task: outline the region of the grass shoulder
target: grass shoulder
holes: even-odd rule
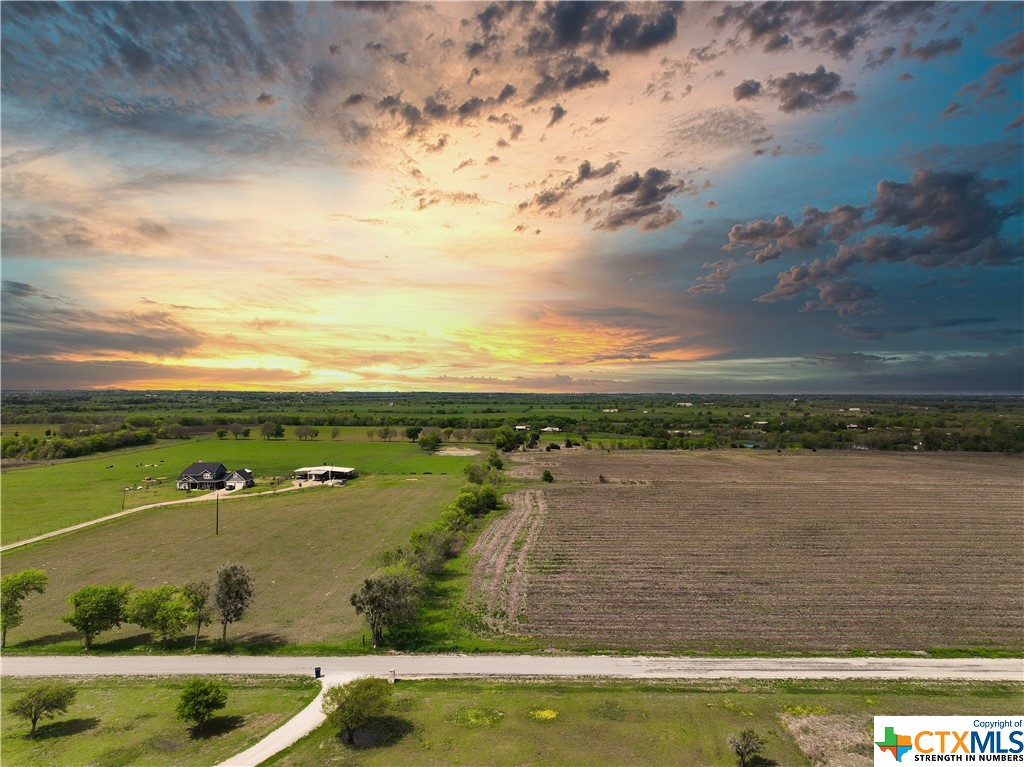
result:
[[[730,733],[753,728],[766,740],[762,765],[809,765],[821,755],[839,764],[853,753],[871,758],[870,722],[874,715],[963,714],[965,700],[978,715],[1024,713],[1024,685],[1017,683],[962,683],[853,680],[802,681],[740,680],[667,682],[633,681],[399,680],[390,713],[356,732],[356,746],[347,746],[331,724],[324,725],[267,763],[279,767],[318,763],[392,766],[470,764],[493,767],[531,763],[598,767],[627,764],[664,765],[695,764],[733,766],[737,761],[726,743]],[[853,746],[837,746],[832,740],[840,731]]]
[[[51,767],[73,767],[84,764],[96,764],[110,767],[139,763],[185,767],[215,764],[251,746],[303,709],[318,693],[320,685],[310,678],[292,677],[248,678],[231,676],[220,678],[227,691],[227,705],[206,724],[201,733],[194,733],[175,717],[175,708],[187,678],[108,677],[85,680],[70,680],[78,695],[66,714],[41,722],[33,738],[26,737],[28,726],[5,711],[0,715],[4,767],[26,767],[45,764]],[[0,682],[4,700],[11,700],[40,681],[39,679],[4,677]]]

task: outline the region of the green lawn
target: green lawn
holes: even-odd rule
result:
[[[515,682],[465,680],[398,682],[392,714],[357,732],[355,748],[346,745],[331,725],[323,726],[265,765],[304,767],[311,765],[377,765],[421,767],[453,765],[484,767],[560,765],[566,767],[644,766],[735,767],[738,761],[725,742],[729,734],[752,727],[767,741],[760,766],[794,767],[811,764],[792,734],[806,726],[814,733],[808,750],[822,749],[834,764],[842,764],[847,753],[859,754],[866,765],[872,754],[871,717],[877,714],[1019,714],[1024,712],[1024,685],[847,681],[618,682]]]
[[[82,643],[60,618],[67,613],[66,596],[84,585],[130,582],[139,587],[212,578],[224,562],[240,562],[252,568],[255,580],[254,604],[244,620],[230,627],[228,636],[240,642],[239,650],[270,650],[289,644],[289,652],[328,652],[339,649],[359,649],[363,622],[349,603],[349,596],[374,569],[373,556],[388,547],[407,542],[410,531],[435,520],[463,483],[460,475],[435,476],[365,476],[342,488],[323,487],[220,504],[220,535],[214,535],[215,507],[210,501],[150,510],[8,552],[3,557],[4,573],[35,567],[48,572],[49,583],[45,594],[31,596],[23,603],[24,625],[10,631],[6,652],[77,653]],[[130,625],[99,635],[95,651],[153,652],[149,635]],[[219,635],[219,626],[206,632],[206,636]],[[184,638],[177,646],[191,647]]]
[[[429,454],[407,440],[371,442],[352,439],[332,441],[321,431],[321,439],[312,441],[251,439],[245,440],[206,438],[162,443],[156,446],[102,454],[92,457],[7,471],[3,475],[3,502],[0,514],[0,543],[6,544],[118,512],[122,509],[186,497],[173,487],[179,473],[194,461],[216,461],[232,469],[245,468],[253,470],[260,484],[267,486],[267,477],[288,477],[296,468],[326,464],[355,467],[363,476],[372,474],[403,475],[431,473],[460,476],[464,466],[480,458]],[[144,489],[125,492],[125,487]]]
[[[228,690],[227,707],[216,713],[200,735],[193,737],[187,725],[175,719],[175,707],[186,679],[156,679],[123,677],[71,681],[79,694],[66,714],[40,722],[35,737],[28,739],[29,724],[4,710],[0,717],[2,725],[2,754],[4,767],[83,767],[119,767],[123,765],[166,765],[176,767],[208,767],[252,746],[301,710],[320,690],[314,679],[286,678],[223,678]],[[5,702],[12,700],[29,687],[45,680],[3,677],[1,690]]]

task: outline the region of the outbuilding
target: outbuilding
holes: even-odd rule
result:
[[[355,468],[324,465],[322,466],[301,468],[294,470],[293,474],[296,479],[322,482],[326,482],[334,480],[342,480],[356,478],[357,472]]]

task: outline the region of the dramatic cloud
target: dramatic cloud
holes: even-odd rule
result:
[[[903,360],[882,359],[856,374],[865,389],[914,379],[909,364],[960,380],[967,370],[1011,369],[1001,354],[1020,341],[1023,171],[1020,139],[1024,38],[1013,3],[698,3],[518,3],[6,3],[2,14],[3,230],[5,381],[45,387],[80,378],[83,385],[208,385],[348,389],[542,386],[675,391],[707,386],[743,390],[796,386],[806,391],[844,388],[853,369],[808,358],[808,351],[868,353],[898,342]],[[948,318],[1000,318],[988,324],[937,325]]]
[[[920,267],[1005,266],[1022,262],[1021,240],[1013,242],[1000,239],[1005,221],[1021,214],[1021,201],[997,206],[989,196],[1006,189],[1006,181],[987,181],[970,172],[940,172],[919,169],[907,183],[883,181],[878,184],[876,196],[867,209],[842,205],[829,212],[809,208],[799,226],[785,217],[733,226],[727,248],[760,246],[748,252],[758,264],[781,257],[781,248],[812,250],[825,240],[842,244],[833,256],[793,267],[779,274],[775,288],[757,299],[768,302],[793,298],[814,285],[820,290],[819,302],[807,308],[834,306],[844,315],[862,309],[865,301],[877,295],[868,287],[849,280],[837,281],[854,266],[881,263],[909,263]],[[914,237],[890,231],[854,236],[879,227],[910,233],[922,231],[923,235]],[[863,217],[868,209],[873,214],[869,220]]]
[[[959,52],[963,46],[962,38],[950,38],[945,40],[939,39],[932,40],[921,46],[916,47],[907,40],[900,46],[900,57],[905,59],[911,57],[921,61],[928,61],[941,56],[949,55]]]
[[[532,88],[528,102],[534,102],[546,98],[556,97],[561,94],[571,91],[608,82],[610,75],[610,70],[602,69],[593,61],[586,61],[576,58],[560,59],[555,74],[545,74],[541,80]]]
[[[667,226],[680,218],[682,214],[674,206],[662,204],[666,198],[682,189],[682,184],[672,182],[672,174],[668,171],[651,167],[642,175],[636,172],[629,176],[621,178],[611,189],[600,196],[599,202],[611,201],[611,210],[599,212],[598,208],[588,208],[587,218],[599,217],[594,228],[612,230],[635,225],[645,231],[652,231]]]
[[[839,59],[849,58],[863,42],[886,28],[887,24],[912,20],[926,20],[935,12],[930,3],[795,2],[791,3],[726,4],[714,18],[714,25],[721,30],[734,30],[738,36],[767,53],[774,53],[796,47],[826,52]]]
[[[554,53],[574,50],[582,46],[595,46],[611,53],[642,53],[672,41],[677,35],[676,14],[682,11],[682,6],[677,4],[654,6],[654,13],[622,13],[622,6],[614,3],[584,2],[546,3],[537,14],[536,25],[532,27],[526,37],[530,53]]]
[[[769,78],[764,85],[758,81],[747,80],[733,89],[734,100],[755,98],[763,94],[780,101],[779,110],[788,113],[800,111],[819,110],[835,104],[847,104],[856,101],[857,95],[852,90],[840,90],[843,81],[839,74],[826,71],[823,65],[819,65],[813,73],[792,72],[780,78]]]
[[[551,118],[547,126],[550,127],[554,125],[563,119],[567,112],[560,104],[556,104],[550,108]]]
[[[754,80],[746,80],[733,89],[733,96],[736,101],[753,98],[762,94],[762,84]]]
[[[6,280],[3,284],[4,363],[65,358],[69,355],[87,354],[95,360],[126,353],[159,357],[181,357],[198,347],[206,340],[204,334],[184,325],[166,311],[131,312],[123,311],[99,312],[81,308],[68,299],[49,296],[33,285]],[[40,342],[40,328],[45,331]]]

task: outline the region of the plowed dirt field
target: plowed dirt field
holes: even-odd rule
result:
[[[515,455],[511,475],[536,480],[547,468],[557,481],[520,490],[513,498],[513,509],[478,538],[475,600],[486,607],[491,625],[497,630],[547,639],[557,646],[685,651],[829,652],[899,650],[975,646],[1019,648],[1024,644],[1024,509],[1021,492],[1024,463],[1019,457],[975,454],[785,453],[745,451],[683,452],[609,452],[576,449]]]

